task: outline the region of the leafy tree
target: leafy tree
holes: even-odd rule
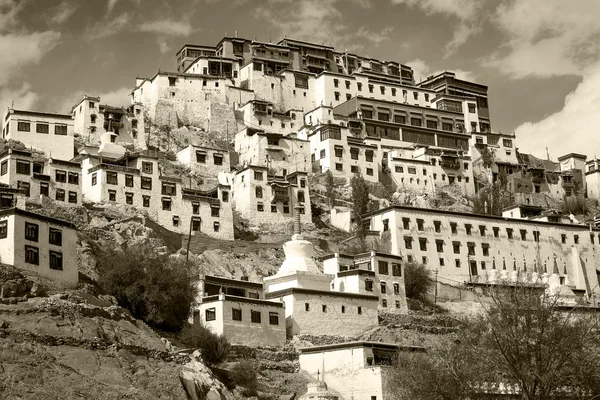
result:
[[[410,262],[404,265],[404,277],[406,296],[411,299],[426,300],[426,296],[431,290],[434,284],[434,282],[431,277],[431,273],[424,265],[413,262]]]
[[[573,215],[582,214],[587,215],[589,212],[589,208],[584,197],[580,195],[574,196],[565,196],[560,206],[561,210],[564,214],[575,214]]]
[[[247,360],[242,360],[235,365],[230,371],[230,376],[233,382],[238,386],[243,386],[246,390],[243,391],[243,395],[248,397],[252,396],[256,396],[258,383],[256,367],[251,361]]]
[[[541,289],[517,285],[518,286],[493,289],[491,293],[492,304],[483,314],[465,323],[459,332],[456,341],[437,346],[425,354],[418,356],[401,356],[395,379],[397,385],[403,385],[405,392],[398,395],[398,399],[454,399],[479,398],[482,385],[492,386],[499,383],[513,385],[520,393],[521,398],[529,400],[563,398],[566,389],[586,394],[569,398],[593,398],[600,395],[600,334],[597,313],[577,313],[560,306],[552,295],[543,294]],[[415,373],[410,369],[418,365]]]
[[[357,231],[360,236],[364,236],[364,228],[362,222],[362,215],[366,214],[369,210],[369,187],[361,174],[356,174],[351,180],[353,211],[354,217],[357,224]]]
[[[171,261],[167,255],[158,255],[150,245],[135,245],[122,250],[110,248],[102,250],[97,259],[97,266],[99,274],[99,284],[106,292],[114,296],[120,305],[130,311],[134,317],[141,319],[155,327],[170,331],[178,331],[187,319],[189,314],[190,306],[196,295],[196,289],[190,280],[191,270],[182,263]]]
[[[214,333],[204,326],[196,324],[194,325],[186,324],[181,331],[179,335],[179,340],[186,346],[193,348],[199,349],[203,360],[208,366],[214,366],[224,361],[230,353],[231,345],[225,337]]]
[[[326,188],[326,194],[329,204],[330,207],[334,207],[335,204],[336,194],[334,190],[334,178],[332,173],[331,170],[327,170],[326,175],[325,174],[326,178],[325,184]]]

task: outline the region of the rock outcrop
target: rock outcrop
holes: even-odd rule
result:
[[[180,381],[188,397],[188,400],[233,400],[234,396],[214,375],[211,370],[206,367],[202,362],[199,352],[197,351],[192,354],[192,360],[183,366],[179,374]]]

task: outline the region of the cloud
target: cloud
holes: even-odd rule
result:
[[[51,10],[52,13],[49,19],[49,22],[54,25],[60,25],[64,23],[71,18],[76,11],[80,6],[74,3],[71,3],[65,0],[57,6]]]
[[[110,14],[114,8],[118,0],[108,0],[107,8],[108,8],[107,14]]]
[[[387,27],[378,32],[373,32],[363,27],[356,29],[347,25],[340,10],[341,6],[347,7],[349,3],[360,8],[370,8],[373,2],[369,0],[306,0],[301,1],[291,0],[268,0],[254,10],[254,17],[259,20],[267,22],[275,27],[277,38],[281,36],[327,45],[334,45],[354,50],[361,49],[365,47],[361,42],[377,45],[387,39],[387,35],[392,31],[393,27]]]
[[[164,19],[158,21],[146,22],[142,23],[138,28],[140,32],[156,33],[175,36],[189,36],[194,30],[190,24],[186,21],[176,21]]]
[[[378,45],[384,41],[390,39],[390,34],[394,31],[393,27],[387,27],[382,29],[381,31],[377,32],[370,31],[363,27],[360,27],[355,35],[357,39],[362,39],[366,41],[370,42],[376,45]]]
[[[465,43],[474,34],[481,30],[480,22],[480,18],[483,2],[480,0],[391,0],[392,4],[399,5],[405,5],[412,8],[418,8],[428,15],[440,14],[452,18],[459,19],[459,24],[455,30],[452,38],[445,46],[445,55],[448,56]]]
[[[551,150],[560,151],[560,154],[553,154],[554,157],[573,152],[580,152],[592,156],[591,152],[600,150],[600,137],[596,131],[600,123],[600,90],[600,63],[585,71],[583,81],[566,97],[563,109],[537,122],[528,122],[516,128],[517,142],[521,151],[544,154],[546,145]]]
[[[131,18],[130,14],[124,13],[117,17],[112,19],[108,22],[104,21],[100,21],[89,27],[86,30],[84,35],[87,40],[92,40],[105,38],[119,33],[123,31],[129,25]]]
[[[445,71],[442,70],[436,70],[434,69],[424,61],[420,59],[415,59],[403,64],[410,66],[413,70],[415,81],[418,82],[425,79],[429,76],[433,75],[437,75]],[[471,71],[464,70],[460,69],[456,69],[448,71],[455,73],[456,77],[460,79],[472,82],[477,82],[477,78],[475,74]]]
[[[158,38],[157,41],[158,47],[159,45],[159,52],[160,50],[161,54],[165,54],[169,52],[171,49],[169,45],[167,44],[165,39],[163,38]]]
[[[4,116],[5,110],[14,104],[14,108],[23,109],[32,109],[39,98],[38,94],[31,91],[31,87],[28,83],[24,83],[21,87],[16,89],[2,88],[0,90],[0,115]]]
[[[0,86],[6,85],[14,75],[22,69],[25,65],[39,63],[42,57],[51,50],[58,44],[60,37],[60,33],[53,31],[48,31],[44,32],[36,32],[25,34],[14,34],[12,33],[0,35],[0,54],[6,55],[0,58]]]
[[[547,78],[560,75],[582,75],[584,71],[600,61],[600,25],[597,18],[600,13],[600,2],[593,0],[584,0],[568,2],[561,0],[529,0],[503,3],[495,9],[495,17],[491,19],[507,38],[506,44],[486,60],[486,65],[495,67],[510,77],[517,79],[531,77]]]
[[[58,112],[69,113],[72,107],[86,95],[96,97],[100,97],[100,103],[118,107],[122,106],[126,107],[131,104],[130,95],[132,89],[129,87],[122,87],[108,91],[85,91],[81,90],[73,93],[69,93],[59,104],[60,104]]]

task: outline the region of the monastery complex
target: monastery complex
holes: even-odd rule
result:
[[[416,83],[410,66],[339,51],[332,47],[285,38],[276,44],[235,37],[225,37],[215,45],[185,45],[177,52],[173,69],[131,79],[130,105],[106,105],[96,96],[73,99],[73,107],[61,114],[9,108],[4,114],[1,137],[9,143],[0,155],[0,257],[3,262],[76,287],[78,281],[75,225],[28,211],[27,204],[50,200],[69,207],[118,204],[133,207],[164,228],[183,235],[203,234],[214,239],[234,241],[234,218],[242,218],[263,231],[295,232],[283,247],[285,259],[277,273],[256,282],[202,274],[191,319],[228,338],[232,343],[253,346],[277,346],[298,335],[334,335],[355,338],[377,325],[379,312],[407,313],[404,266],[410,262],[422,263],[435,277],[440,296],[459,287],[480,294],[490,285],[536,284],[558,294],[564,306],[592,305],[600,291],[600,231],[592,221],[578,221],[574,216],[550,212],[548,206],[577,195],[593,202],[600,199],[600,161],[581,154],[564,154],[554,162],[518,152],[515,135],[495,132],[487,86],[444,72]],[[362,227],[368,242],[383,244],[387,251],[373,249],[359,254],[333,253],[317,259],[303,232],[314,227],[316,200],[324,197],[322,187],[330,175],[339,186],[347,188],[355,175],[392,193],[433,196],[449,188],[466,200],[475,198],[483,189],[502,182],[511,199],[500,215],[479,214],[389,203],[363,215],[352,215],[351,206],[331,206],[329,224],[351,233]],[[389,394],[385,366],[394,351],[422,351],[418,346],[404,348],[387,343],[353,342],[302,349],[300,368],[320,380],[308,389],[318,397],[378,400]]]

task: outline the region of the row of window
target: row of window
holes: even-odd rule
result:
[[[200,163],[206,164],[207,160],[207,153],[204,151],[197,150],[199,151],[196,151],[196,160],[199,164]],[[213,154],[213,161],[214,165],[223,165],[223,155],[219,154]]]
[[[305,195],[304,191],[298,189],[297,194],[297,198],[299,203],[304,203],[305,201]],[[258,198],[263,198],[263,187],[259,186],[255,186],[255,197]],[[274,189],[274,195],[276,191]]]
[[[403,217],[402,220],[402,228],[409,231],[411,222],[410,218]],[[519,238],[524,241],[528,239],[528,231],[525,229],[519,229]],[[417,231],[425,231],[424,219],[417,219]],[[487,237],[487,227],[484,225],[479,225],[478,228],[480,236]],[[506,228],[506,235],[508,239],[515,239],[515,233],[513,228]],[[468,235],[472,235],[474,230],[471,223],[464,224],[465,232]],[[434,225],[434,231],[437,233],[441,233],[442,225],[441,221],[433,221]],[[458,223],[454,222],[450,222],[451,234],[458,234]],[[500,236],[500,227],[492,227],[493,237],[498,239]],[[540,231],[533,231],[532,233],[534,242],[540,242]],[[389,219],[383,219],[383,231],[389,231]],[[561,244],[567,244],[567,234],[562,233],[561,236]],[[579,234],[573,234],[573,244],[579,244]],[[593,245],[595,242],[595,234],[590,232],[590,241]],[[598,241],[600,245],[600,234],[598,234]]]
[[[411,126],[423,127],[423,119],[418,117],[412,117],[409,119],[404,115],[393,114],[393,117],[390,116],[390,112],[380,112],[377,113],[377,120],[385,122],[391,122],[391,118],[392,118],[394,123],[406,125],[408,120]],[[437,120],[425,119],[425,127],[437,130],[441,127],[441,131],[454,132],[454,122],[441,122],[441,126]],[[362,113],[363,119],[369,119],[373,120],[373,110],[361,109]],[[464,124],[460,123],[456,123],[456,130],[459,132],[464,132]]]
[[[285,214],[289,214],[290,212],[290,208],[288,203],[287,202],[283,204],[283,213]],[[260,212],[264,212],[265,210],[264,204],[262,202],[258,202],[257,205],[257,211]],[[277,206],[276,204],[272,204],[271,203],[270,208],[271,213],[277,213]],[[305,210],[304,206],[301,206],[298,211],[299,211],[299,214],[305,214]]]
[[[79,183],[79,174],[80,173],[56,169],[55,172],[55,181],[61,183],[66,183],[78,185]],[[24,160],[16,160],[16,173],[24,175],[31,175],[32,167],[31,169],[32,163]],[[43,163],[39,163],[33,162],[33,174],[42,174],[44,165]],[[0,175],[4,175],[8,173],[8,159],[0,164]]]
[[[262,312],[257,310],[250,310],[250,321],[253,323],[262,323]],[[205,310],[205,321],[212,321],[216,320],[216,308],[212,307]],[[243,321],[243,314],[241,308],[232,308],[232,320],[237,321]],[[276,312],[269,312],[269,325],[279,325],[279,314]]]
[[[406,89],[402,89],[402,96],[406,102],[408,96],[408,92]],[[385,95],[387,88],[382,85],[379,88],[381,95]],[[413,100],[419,100],[419,92],[413,90]],[[345,80],[345,88],[349,90],[351,89],[351,83],[349,80]],[[368,89],[369,93],[374,93],[374,84],[368,84]],[[394,98],[397,94],[397,88],[391,87],[391,94]],[[333,82],[335,88],[338,88],[340,83],[338,79],[334,79]],[[362,92],[362,86],[363,86],[361,82],[357,82],[357,90]],[[424,93],[425,101],[428,102],[429,100],[429,93]]]
[[[39,225],[34,223],[25,222],[25,239],[29,241],[35,242],[39,242]],[[62,246],[62,230],[60,229],[50,227],[48,233],[48,243],[54,245],[58,246]],[[6,238],[8,229],[8,221],[0,221],[0,238]]]
[[[36,128],[35,133],[45,134],[49,134],[50,130],[50,127],[48,123],[36,123]],[[31,132],[31,123],[24,121],[17,121],[17,130],[20,132]],[[67,124],[55,124],[54,135],[67,135]]]
[[[35,265],[39,265],[39,248],[34,246],[25,245],[25,262],[29,264]],[[62,252],[50,250],[49,253],[49,265],[50,269],[57,270],[63,270],[63,259]]]
[[[177,187],[176,183],[168,182],[161,182],[161,194],[167,196],[177,196]],[[118,174],[117,172],[107,171],[106,175],[107,185],[119,185]],[[146,190],[152,190],[152,178],[148,177],[140,177],[140,188]],[[125,187],[134,187],[134,176],[130,174],[125,174]],[[229,202],[229,192],[225,191],[222,191],[221,196],[223,202]],[[97,173],[92,173],[91,180],[91,186],[97,185]],[[112,202],[117,200],[108,199]],[[109,190],[109,194],[112,192],[117,192]]]
[[[31,185],[29,182],[19,181],[17,183],[17,188],[23,192],[26,197],[30,197],[31,193]],[[49,196],[49,182],[40,182],[40,195]],[[65,201],[66,195],[66,191],[63,189],[56,189],[55,196],[55,200],[60,201]],[[68,202],[75,204],[77,203],[78,193],[74,191],[68,191]]]
[[[321,309],[322,312],[324,313],[328,312],[328,307],[326,304],[322,304]],[[305,303],[305,311],[308,312],[311,310],[310,303]],[[357,313],[358,315],[362,315],[362,308],[363,307],[359,306],[357,308]],[[340,310],[342,314],[343,313],[346,313],[346,306],[344,305],[342,305]]]

